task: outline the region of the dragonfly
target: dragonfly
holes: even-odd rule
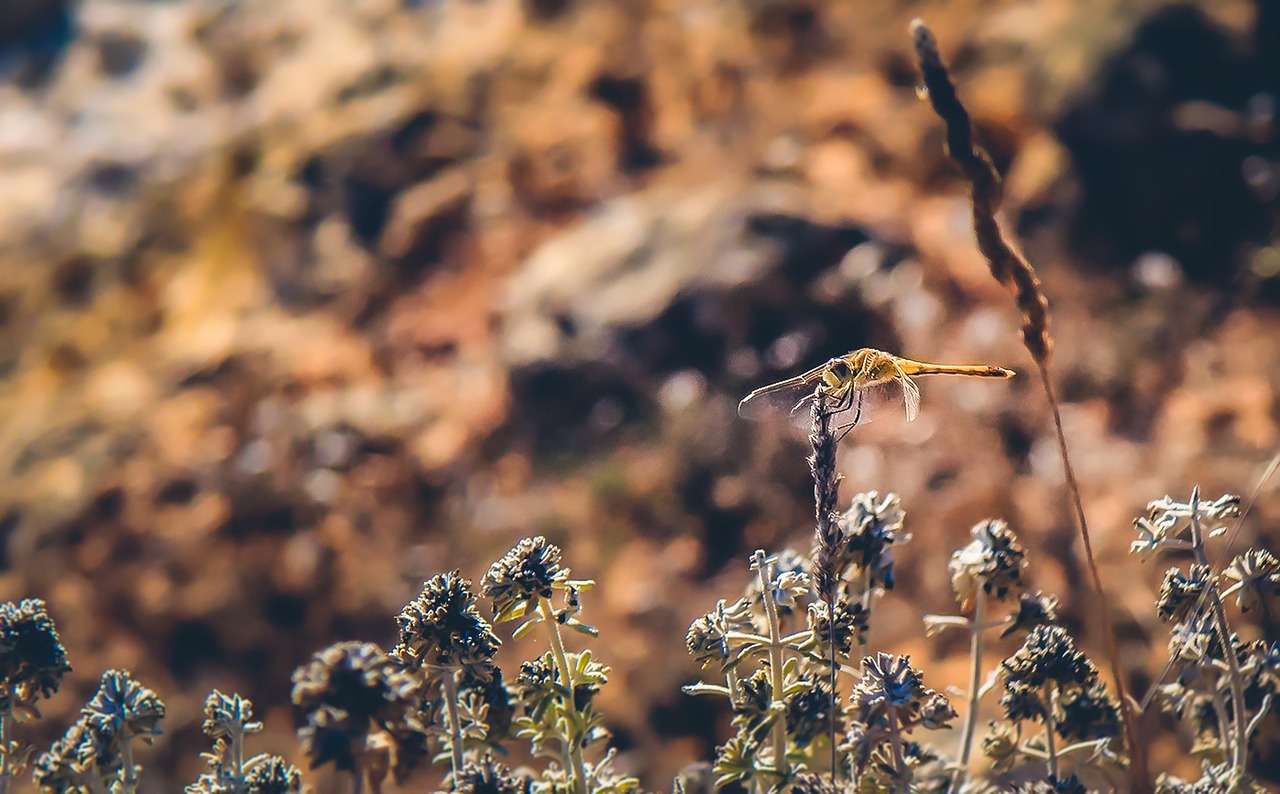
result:
[[[739,403],[739,415],[750,420],[761,420],[784,415],[800,426],[806,426],[810,420],[808,408],[820,395],[828,401],[828,412],[846,432],[854,426],[868,420],[868,415],[877,404],[902,400],[907,421],[913,421],[918,415],[921,394],[913,378],[929,375],[951,375],[1008,379],[1015,374],[1012,370],[990,365],[956,365],[921,362],[871,348],[862,348],[829,360],[803,374],[753,390]]]

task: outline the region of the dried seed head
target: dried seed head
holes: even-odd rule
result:
[[[425,748],[426,727],[420,723],[418,713],[422,698],[418,683],[394,660],[373,643],[345,642],[330,647],[316,654],[293,674],[292,700],[300,727],[298,735],[313,768],[332,761],[340,770],[355,771],[367,750],[393,743],[399,747],[397,768],[415,759],[414,749]]]
[[[542,536],[522,539],[519,544],[491,566],[481,582],[482,595],[493,600],[494,614],[503,615],[523,604],[527,607],[541,598],[550,598],[554,587],[567,579],[568,570],[561,567],[561,550]]]
[[[1052,348],[1052,339],[1049,329],[1048,303],[1032,266],[1013,246],[1003,234],[996,216],[1003,197],[1000,178],[987,152],[973,141],[971,119],[959,98],[940,54],[936,38],[920,19],[911,22],[912,39],[925,86],[924,94],[946,126],[946,151],[970,183],[972,216],[977,243],[994,278],[1013,292],[1016,303],[1023,315],[1023,343],[1037,363],[1047,366]]]
[[[400,643],[393,652],[394,657],[408,666],[415,667],[425,664],[440,667],[466,669],[474,676],[491,668],[490,662],[500,643],[487,621],[482,618],[476,607],[476,595],[470,591],[471,582],[455,571],[437,575],[426,581],[419,596],[405,606],[396,620],[400,630]]]
[[[6,692],[5,699],[12,697],[14,702],[1,704],[6,712],[16,708],[33,708],[38,698],[47,698],[56,692],[63,677],[71,668],[52,619],[47,613],[45,602],[38,599],[27,599],[17,603],[7,602],[0,605],[0,691]]]
[[[1058,601],[1055,596],[1041,593],[1021,593],[1019,596],[1018,609],[1011,624],[1000,634],[1001,638],[1005,638],[1018,631],[1029,632],[1037,626],[1056,624],[1058,618],[1057,609]]]
[[[949,566],[953,588],[961,604],[969,604],[978,586],[986,594],[1002,600],[1021,583],[1021,571],[1026,566],[1025,551],[1008,525],[1001,520],[993,519],[978,523],[970,530],[973,540],[952,555]]]
[[[742,632],[752,629],[752,617],[749,603],[746,598],[741,598],[727,607],[723,599],[718,602],[715,610],[697,619],[691,624],[686,636],[686,646],[690,655],[704,668],[714,664],[723,664],[730,659],[730,647],[726,636],[731,632]]]
[[[1187,574],[1177,567],[1169,568],[1161,585],[1156,605],[1157,617],[1166,622],[1180,622],[1185,620],[1196,607],[1209,584],[1209,570],[1207,566],[1194,563]]]
[[[460,770],[454,783],[454,791],[463,794],[530,794],[532,781],[527,778],[513,774],[505,765],[493,758],[491,754],[487,753],[479,762],[469,762]]]

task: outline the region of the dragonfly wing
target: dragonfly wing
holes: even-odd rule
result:
[[[920,400],[920,393],[917,385],[910,378],[903,376],[899,382],[902,389],[906,418],[908,422],[913,421],[917,418],[919,412]]]
[[[746,419],[755,421],[779,418],[788,419],[800,411],[801,406],[807,406],[821,378],[825,367],[818,367],[801,375],[754,390],[741,401],[738,409],[739,415]],[[802,415],[807,419],[807,410]]]
[[[892,380],[895,386],[901,390],[905,411],[906,420],[910,422],[915,420],[919,414],[920,394],[918,387],[907,373],[902,364],[896,359],[893,363],[898,375]],[[914,364],[915,362],[907,362]]]

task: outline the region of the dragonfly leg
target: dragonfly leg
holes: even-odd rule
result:
[[[850,396],[852,399],[852,393],[856,392],[857,407],[852,421],[838,427],[839,434],[836,438],[837,444],[857,425],[860,420],[863,406],[864,392],[860,389],[851,391]]]
[[[852,397],[852,390],[845,389],[837,395],[837,399],[835,405],[828,408],[825,412],[828,417],[832,416],[847,410],[850,406]]]

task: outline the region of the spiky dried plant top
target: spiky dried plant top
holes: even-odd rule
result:
[[[136,737],[149,743],[162,733],[160,723],[165,715],[165,706],[156,693],[134,680],[127,670],[110,670],[103,674],[98,691],[81,712],[79,718],[53,746],[36,761],[35,780],[44,789],[56,791],[75,791],[82,787],[102,786],[103,777],[122,771],[131,777],[134,771],[123,761],[131,756],[125,746]]]
[[[985,594],[994,596],[999,601],[1021,585],[1021,572],[1026,566],[1026,551],[1006,522],[998,519],[981,521],[971,529],[972,542],[954,552],[948,565],[953,588],[961,604],[968,603],[974,596],[975,588],[980,587]]]
[[[481,582],[481,593],[492,600],[495,614],[504,616],[523,605],[526,609],[540,598],[550,598],[556,585],[566,581],[569,571],[561,566],[561,550],[542,536],[522,539],[517,546],[492,565]]]
[[[477,596],[471,590],[471,582],[456,571],[435,576],[425,582],[419,596],[405,606],[396,620],[400,630],[399,643],[391,655],[410,667],[426,666],[465,669],[472,678],[488,678],[492,659],[500,644],[490,625],[480,614],[476,606]]]
[[[52,619],[47,612],[45,602],[38,599],[26,599],[16,604],[11,602],[0,604],[0,712],[10,712],[20,708],[35,714],[36,699],[49,697],[56,692],[63,677],[71,668]]]
[[[395,764],[398,777],[406,773],[426,750],[426,726],[421,723],[418,711],[422,700],[419,683],[375,644],[344,641],[314,655],[309,662],[294,672],[292,696],[301,742],[313,768],[332,762],[338,769],[359,772],[377,748],[394,747],[397,751]]]

